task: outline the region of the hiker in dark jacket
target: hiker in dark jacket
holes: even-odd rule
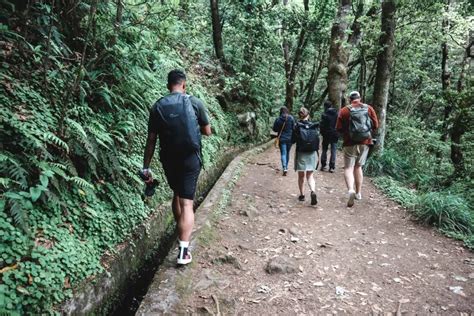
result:
[[[321,171],[325,171],[327,164],[327,152],[330,145],[331,148],[329,167],[329,172],[333,173],[335,168],[336,155],[338,138],[338,134],[336,130],[336,124],[338,112],[334,107],[333,109],[331,102],[327,100],[324,104],[324,108],[325,110],[321,117],[320,126],[320,131],[323,138],[322,144],[321,163]]]
[[[273,131],[278,133],[279,145],[281,155],[281,159],[283,174],[283,176],[286,176],[288,171],[288,164],[290,156],[290,152],[292,144],[292,136],[295,123],[294,118],[289,114],[289,110],[284,105],[280,110],[280,116],[275,121],[273,127]]]

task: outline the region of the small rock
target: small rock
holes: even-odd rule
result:
[[[468,277],[470,278],[468,279],[474,279],[474,272],[472,273],[470,273]]]
[[[213,259],[212,262],[214,264],[231,264],[235,268],[239,270],[243,269],[239,261],[236,257],[233,256],[228,254],[228,255],[223,256]]]
[[[399,278],[394,278],[393,281],[397,283],[402,283],[402,280]]]
[[[295,237],[292,235],[290,237],[290,241],[295,243],[299,241],[299,238]]]
[[[336,295],[341,296],[342,296],[347,292],[343,287],[337,286],[336,287]]]
[[[467,281],[467,278],[460,276],[454,276],[453,278],[458,281],[465,282]]]
[[[287,229],[283,228],[281,228],[280,230],[279,228],[279,233],[282,234],[286,234],[287,233]]]
[[[324,283],[319,281],[314,283],[313,282],[313,286],[319,287],[323,287],[324,285]]]
[[[465,296],[465,293],[463,291],[463,287],[459,286],[450,286],[449,289],[450,290],[454,293],[462,296]]]
[[[248,209],[240,211],[240,214],[247,217],[252,220],[258,217],[259,215],[259,211],[253,206],[249,206]]]
[[[261,285],[257,291],[259,293],[265,293],[263,294],[269,293],[271,292],[271,288],[265,285]]]
[[[297,228],[293,227],[289,229],[289,233],[294,236],[298,236],[299,234],[299,230],[298,232]]]
[[[467,258],[462,261],[466,264],[470,265],[474,265],[474,258],[470,259],[472,258]]]
[[[269,260],[265,268],[266,272],[270,274],[282,273],[284,274],[297,272],[298,268],[298,265],[297,265],[295,260],[288,257],[279,256]]]

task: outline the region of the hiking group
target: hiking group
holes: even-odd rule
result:
[[[158,139],[160,147],[159,157],[168,183],[173,192],[172,209],[177,226],[179,250],[177,264],[182,265],[189,264],[192,260],[189,244],[194,223],[194,199],[198,177],[202,168],[201,145],[201,135],[211,136],[211,127],[206,110],[201,100],[186,93],[186,74],[180,70],[173,70],[168,75],[167,87],[170,93],[160,99],[151,107],[148,124],[148,135],[146,140],[143,167],[139,174],[146,184],[145,195],[152,196],[158,183],[153,177],[150,166]],[[362,168],[367,158],[369,147],[372,143],[371,132],[378,127],[377,117],[371,106],[361,103],[359,92],[352,92],[349,96],[351,103],[338,112],[327,100],[324,104],[325,109],[320,122],[311,122],[309,111],[303,107],[299,109],[297,122],[286,107],[281,108],[280,117],[276,119],[273,129],[276,134],[276,143],[280,150],[283,176],[287,176],[291,147],[296,144],[294,168],[298,175],[299,201],[305,201],[304,187],[305,177],[310,190],[311,205],[317,205],[316,184],[313,173],[318,168],[319,134],[323,136],[321,159],[321,170],[327,170],[327,152],[330,147],[329,172],[334,172],[338,139],[341,134],[343,138],[344,174],[348,190],[348,199],[347,206],[352,207],[355,199],[361,199],[361,189],[363,178]]]
[[[299,201],[305,201],[304,186],[305,176],[309,187],[312,205],[317,205],[317,197],[315,191],[315,184],[314,173],[318,166],[318,156],[320,141],[318,135],[322,135],[321,171],[329,170],[330,173],[334,173],[338,140],[341,135],[343,139],[344,176],[348,192],[347,206],[352,208],[355,200],[363,199],[361,192],[363,180],[363,167],[367,159],[370,146],[375,145],[371,135],[378,127],[378,120],[374,109],[369,105],[362,103],[359,92],[354,91],[349,94],[350,105],[345,106],[339,111],[332,107],[331,102],[325,100],[324,109],[320,122],[311,122],[308,110],[303,107],[299,109],[297,122],[291,115],[286,107],[280,108],[280,116],[274,121],[273,130],[276,134],[275,144],[280,149],[282,169],[282,176],[288,176],[288,166],[292,144],[296,144],[294,163],[294,169],[298,175]],[[327,169],[327,160],[329,147],[330,149],[329,169]]]

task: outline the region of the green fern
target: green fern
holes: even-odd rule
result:
[[[69,146],[61,139],[52,133],[51,132],[47,132],[43,134],[43,138],[44,140],[53,144],[66,151],[66,153],[69,153]]]
[[[92,184],[91,184],[87,181],[82,178],[76,176],[71,178],[70,179],[71,183],[72,182],[80,188],[85,189],[92,189],[94,188]]]

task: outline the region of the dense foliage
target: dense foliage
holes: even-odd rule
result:
[[[339,1],[275,1],[266,0],[218,1],[225,62],[215,59],[209,2],[184,0],[114,0],[32,1],[20,4],[7,0],[0,3],[0,86],[1,151],[0,156],[0,310],[36,313],[53,311],[55,305],[71,295],[73,287],[104,270],[101,258],[118,244],[129,239],[135,227],[151,214],[155,206],[167,200],[171,194],[164,184],[151,202],[142,200],[142,183],[135,173],[141,166],[148,111],[151,104],[166,92],[166,73],[173,68],[183,68],[188,72],[190,92],[203,100],[210,113],[214,135],[204,141],[204,162],[210,168],[224,147],[265,139],[269,122],[290,94],[293,111],[304,105],[317,114],[327,94],[328,59],[332,25],[339,5]],[[385,150],[372,158],[367,168],[377,178],[376,183],[397,201],[413,210],[416,217],[473,246],[474,222],[474,173],[474,138],[472,106],[474,87],[469,65],[472,52],[473,7],[463,1],[451,3],[439,0],[397,1],[394,59],[387,114],[387,136]],[[348,51],[348,90],[360,90],[368,104],[372,101],[379,43],[381,6],[379,1],[354,0],[347,18],[347,41],[342,44]],[[236,114],[248,111],[257,113],[257,134],[247,134],[237,123]],[[443,58],[442,44],[449,46],[448,71],[441,76]],[[157,159],[152,166],[161,183],[165,183]]]

